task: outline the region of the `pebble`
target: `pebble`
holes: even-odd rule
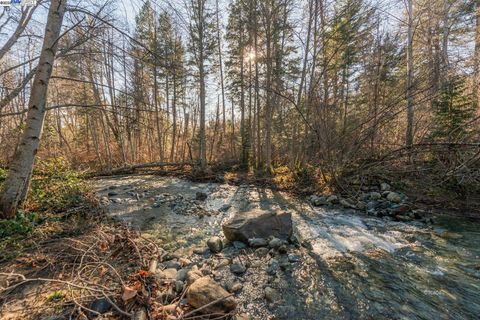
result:
[[[238,275],[240,275],[246,272],[246,267],[242,264],[238,263],[234,263],[230,265],[230,271],[235,274]]]
[[[272,259],[269,264],[266,270],[267,274],[271,275],[275,275],[277,272],[279,268],[279,264],[277,260],[276,259]]]
[[[268,244],[266,239],[262,238],[253,238],[248,240],[250,246],[255,248],[262,247],[266,247]]]
[[[265,256],[269,253],[269,249],[265,247],[260,247],[262,248],[259,248],[255,250],[255,254],[260,257],[264,257]]]
[[[233,245],[235,248],[241,250],[239,249],[243,249],[247,248],[247,245],[244,243],[240,241],[235,241],[234,240]]]
[[[210,237],[212,238],[208,239],[207,244],[208,247],[212,253],[218,253],[222,251],[223,247],[223,243],[220,237],[216,236],[214,237]]]
[[[277,249],[281,246],[282,246],[283,242],[283,241],[277,238],[274,238],[270,240],[268,244],[270,248]]]
[[[280,300],[280,296],[277,290],[274,289],[270,287],[266,287],[265,290],[265,297],[268,302],[274,303]]]

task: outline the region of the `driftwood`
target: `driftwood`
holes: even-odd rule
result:
[[[133,173],[137,169],[141,169],[161,167],[175,167],[192,166],[195,164],[191,162],[167,163],[169,162],[150,162],[152,163],[147,163],[130,165],[105,171],[103,171],[92,174],[92,176],[117,175],[115,174]]]

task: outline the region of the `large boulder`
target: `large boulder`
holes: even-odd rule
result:
[[[200,313],[207,314],[228,313],[236,308],[237,303],[234,298],[230,296],[230,294],[211,278],[207,276],[198,279],[189,287],[187,294],[187,302],[193,307],[198,309],[208,304],[218,300],[219,301],[199,311]]]
[[[251,211],[238,213],[229,221],[222,226],[225,237],[230,241],[241,241],[247,244],[249,239],[256,238],[264,238],[275,237],[284,240],[288,240],[292,234],[292,222],[291,213],[286,211],[283,212],[267,211],[257,209]]]

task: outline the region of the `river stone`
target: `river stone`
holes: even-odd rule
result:
[[[205,201],[207,199],[208,195],[204,192],[196,192],[196,200],[203,201]]]
[[[233,245],[236,249],[241,250],[241,249],[245,249],[247,246],[244,242],[240,241],[233,241]]]
[[[170,260],[163,263],[164,267],[168,269],[174,268],[172,269],[177,269],[177,270],[181,268],[181,263],[175,260]]]
[[[186,280],[187,278],[188,270],[186,269],[182,269],[178,271],[176,275],[176,280],[178,281],[182,281],[182,282]]]
[[[339,203],[345,208],[355,208],[355,206],[347,200],[345,199],[341,199]]]
[[[310,197],[310,201],[313,206],[320,206],[328,204],[327,199],[325,196],[319,196],[313,195]]]
[[[378,200],[382,198],[382,195],[380,193],[373,191],[375,192],[370,192],[369,197],[372,200]]]
[[[327,203],[332,204],[337,204],[339,201],[338,196],[334,195],[332,195],[327,198]]]
[[[266,287],[265,290],[265,296],[266,300],[272,303],[274,303],[280,300],[280,295],[277,290],[274,289],[270,287]]]
[[[278,261],[276,259],[272,259],[269,264],[266,270],[267,274],[271,275],[275,275],[280,267]]]
[[[401,196],[397,193],[393,192],[389,192],[387,196],[387,200],[395,203],[400,203],[401,201]]]
[[[281,247],[283,243],[283,241],[279,239],[274,237],[275,238],[273,238],[269,241],[268,245],[270,248],[277,249]]]
[[[187,273],[187,277],[186,280],[189,285],[193,283],[197,280],[201,278],[203,276],[200,270],[197,269],[199,268],[195,266]]]
[[[178,279],[175,283],[175,291],[176,293],[180,293],[182,292],[184,287],[184,283],[182,281],[178,281]]]
[[[240,275],[246,272],[246,268],[243,264],[237,263],[232,263],[234,264],[230,265],[230,271],[235,274],[238,275]]]
[[[219,313],[222,314],[227,313],[235,309],[237,304],[233,297],[226,297],[230,294],[213,280],[209,277],[202,277],[195,281],[188,290],[186,297],[189,304],[196,309],[218,300],[220,301],[199,311],[204,314],[215,314]]]
[[[112,307],[111,303],[105,298],[98,298],[100,299],[96,299],[91,303],[90,308],[92,310],[97,312],[101,314],[108,312]]]
[[[264,257],[265,256],[269,253],[269,249],[265,247],[260,247],[262,248],[259,248],[255,250],[255,254],[260,257]]]
[[[293,254],[289,254],[288,257],[288,261],[292,263],[298,262],[302,261],[301,260],[300,256]]]
[[[162,271],[160,271],[160,274],[161,278],[166,279],[176,279],[177,275],[177,270],[174,268],[170,268]]]
[[[267,238],[271,236],[285,240],[289,239],[292,234],[292,222],[291,213],[285,211],[283,212],[267,211],[257,209],[247,212],[237,213],[233,218],[222,226],[226,238],[231,241],[241,241],[247,243],[249,238]]]
[[[264,247],[268,245],[267,240],[263,238],[251,238],[253,239],[249,239],[248,242],[250,246],[256,248],[260,247]]]
[[[390,191],[391,188],[389,184],[387,183],[381,183],[380,186],[380,190],[383,191]]]
[[[366,203],[363,201],[359,201],[356,203],[356,207],[360,210],[365,210],[367,207],[367,203]]]
[[[212,238],[208,239],[207,244],[209,248],[212,253],[217,253],[221,252],[223,248],[223,244],[221,239],[219,237],[215,236],[216,237],[210,237]]]

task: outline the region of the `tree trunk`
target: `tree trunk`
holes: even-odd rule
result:
[[[26,128],[23,134],[22,139],[12,161],[7,179],[5,182],[0,201],[0,207],[2,211],[1,218],[10,218],[14,217],[18,207],[25,199],[30,182],[34,163],[35,156],[39,148],[45,116],[45,111],[48,85],[52,71],[60,32],[63,20],[65,10],[66,0],[52,0],[50,6],[46,26],[43,44],[36,75],[32,87],[26,124]]]
[[[475,102],[478,108],[480,108],[480,0],[476,0],[476,21],[475,42],[474,65],[474,92]]]
[[[408,0],[408,20],[407,53],[407,118],[406,141],[406,146],[409,147],[413,145],[413,131],[414,113],[413,90],[413,26],[413,0]]]

